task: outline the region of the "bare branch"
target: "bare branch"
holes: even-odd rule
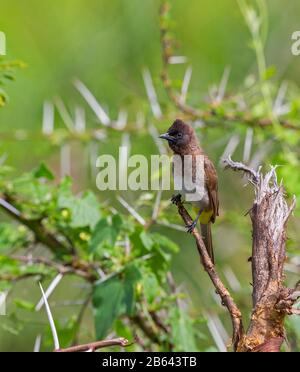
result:
[[[87,351],[93,352],[96,350],[101,349],[106,347],[115,346],[127,347],[133,345],[127,339],[123,338],[116,338],[116,339],[97,341],[86,344],[78,345],[63,349],[57,349],[53,351],[56,352],[89,352]]]
[[[242,316],[240,311],[234,301],[229,292],[221,280],[216,270],[216,269],[209,256],[204,243],[200,234],[197,229],[193,229],[192,235],[194,236],[203,267],[208,274],[217,292],[221,299],[222,303],[227,309],[230,315],[232,321],[233,329],[233,335],[232,339],[235,351],[244,333],[242,321]],[[185,225],[189,225],[192,223],[192,219],[186,210],[181,202],[177,203],[178,212],[184,221]]]
[[[295,206],[295,198],[288,207],[282,185],[277,183],[276,167],[271,167],[270,171],[264,175],[258,170],[257,172],[241,163],[233,162],[229,157],[226,161],[228,167],[246,173],[250,182],[254,185],[255,195],[254,202],[249,214],[252,222],[252,259],[251,257],[253,290],[252,296],[253,300],[253,307],[250,324],[247,333],[239,345],[238,351],[256,352],[279,351],[285,336],[284,321],[286,314],[292,314],[296,310],[292,307],[296,300],[298,288],[293,289],[284,288],[284,274],[283,270],[286,257],[286,223]]]
[[[259,181],[259,172],[254,171],[253,169],[247,166],[240,162],[235,162],[231,159],[230,155],[228,158],[223,160],[224,164],[225,164],[225,168],[230,168],[235,171],[242,171],[248,178],[250,182],[256,185]]]
[[[30,265],[31,264],[41,264],[50,267],[54,269],[59,273],[63,275],[73,274],[85,278],[83,279],[91,280],[95,278],[92,273],[76,268],[75,268],[71,265],[75,265],[76,264],[72,262],[63,264],[59,262],[43,257],[23,256],[17,255],[13,255],[9,257],[14,260],[22,262],[22,263]],[[89,269],[88,266],[87,269]]]

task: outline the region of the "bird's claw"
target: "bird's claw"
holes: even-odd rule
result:
[[[187,230],[188,231],[186,232],[191,234],[194,230],[196,227],[197,222],[195,220],[194,222],[190,223],[192,224],[186,225]]]
[[[177,205],[181,200],[181,196],[180,194],[176,194],[172,196],[171,201],[173,204]]]

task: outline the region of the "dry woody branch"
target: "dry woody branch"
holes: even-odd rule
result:
[[[251,260],[252,269],[253,291],[252,297],[253,307],[250,323],[247,331],[241,339],[237,347],[236,351],[249,352],[258,351],[262,352],[279,351],[285,337],[284,320],[286,315],[293,313],[293,306],[298,297],[298,289],[286,288],[284,284],[284,265],[286,258],[286,228],[287,222],[295,206],[295,196],[290,206],[287,203],[283,186],[277,182],[276,170],[273,166],[268,173],[263,175],[260,170],[257,172],[240,163],[233,162],[230,158],[225,161],[226,166],[236,171],[241,171],[246,174],[255,191],[255,198],[254,203],[249,213],[252,224],[252,256]]]
[[[286,258],[286,228],[287,222],[295,206],[295,197],[289,207],[286,200],[282,184],[278,184],[274,166],[267,174],[263,175],[260,170],[256,171],[239,162],[235,162],[230,158],[223,161],[228,169],[244,172],[255,191],[255,198],[254,203],[249,213],[252,223],[253,231],[252,254],[251,260],[253,283],[253,307],[249,328],[244,332],[241,312],[227,289],[221,280],[207,252],[200,233],[195,229],[193,234],[203,267],[208,274],[223,304],[227,309],[231,318],[233,329],[232,343],[234,351],[241,352],[279,352],[285,336],[284,323],[285,316],[289,314],[297,314],[297,309],[292,308],[300,296],[298,285],[293,289],[284,287],[284,265]],[[180,200],[177,204],[178,212],[186,225],[190,224],[192,219]]]

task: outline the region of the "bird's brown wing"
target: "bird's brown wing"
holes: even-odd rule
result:
[[[213,210],[213,214],[211,220],[211,222],[215,222],[215,218],[219,215],[219,208],[218,187],[218,179],[216,170],[213,164],[210,159],[206,156],[205,155],[204,165],[205,177],[205,181],[209,196],[211,206]]]

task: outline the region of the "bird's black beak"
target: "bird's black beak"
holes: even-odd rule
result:
[[[159,138],[164,139],[170,142],[175,142],[175,138],[172,136],[171,136],[167,133],[160,135]]]

